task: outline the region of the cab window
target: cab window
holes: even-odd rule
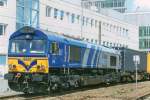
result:
[[[59,54],[59,47],[58,43],[54,42],[52,42],[51,47],[51,53],[54,54]]]

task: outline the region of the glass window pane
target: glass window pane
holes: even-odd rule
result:
[[[17,6],[24,6],[24,0],[17,0]]]
[[[24,7],[18,6],[17,9],[17,20],[21,22],[24,22]]]
[[[0,1],[0,6],[4,6],[4,2],[2,1]]]
[[[59,12],[62,13],[60,15],[60,19],[63,20],[64,16],[64,11]]]
[[[22,23],[18,23],[17,21],[16,25],[16,29],[19,29],[23,27],[25,25]]]
[[[75,14],[72,14],[72,18],[71,22],[74,23],[75,19]]]
[[[39,16],[39,13],[38,15],[39,11],[39,0],[17,0],[17,15],[16,13],[17,17],[16,15],[17,18],[17,23],[16,23],[17,27],[16,27],[18,30],[18,27],[21,27],[17,24],[18,23],[22,23],[22,25],[27,25],[35,27],[37,27],[39,23],[39,18],[38,20]]]
[[[38,9],[39,4],[37,0],[32,0],[32,8],[34,9]]]
[[[27,50],[26,45],[27,47],[26,43],[27,44],[25,40],[16,40],[12,42],[11,47],[11,53],[23,53],[27,52]]]
[[[0,35],[3,35],[3,25],[0,25]]]
[[[57,18],[58,14],[57,16],[58,12],[58,9],[55,8],[54,11],[54,18],[58,19]]]
[[[6,63],[6,56],[4,55],[0,55],[0,65],[5,65]]]
[[[34,40],[30,42],[30,53],[44,53],[45,51],[45,41],[41,40]]]

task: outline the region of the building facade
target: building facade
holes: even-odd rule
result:
[[[16,6],[15,8],[16,1],[12,0],[1,0],[0,3],[0,66],[5,65],[6,63],[6,58],[8,43],[8,37],[11,35],[7,33],[10,33],[15,30],[16,26],[15,27],[16,19],[16,14],[15,16],[16,10]],[[11,5],[14,4],[14,6]]]
[[[85,8],[91,9],[93,6],[97,7],[97,10],[101,13],[105,14],[106,15],[114,15],[113,13],[115,12],[111,11],[111,10],[115,10],[125,14],[118,14],[115,18],[119,17],[119,20],[121,17],[121,21],[123,19],[125,21],[134,25],[138,26],[139,42],[139,49],[142,51],[149,52],[150,50],[150,22],[149,20],[150,12],[142,12],[144,11],[139,12],[137,12],[141,10],[139,6],[138,8],[137,5],[133,5],[134,1],[128,0],[93,0],[95,1],[91,0],[82,0],[83,6]],[[107,11],[106,9],[111,9],[109,12],[109,10]],[[102,8],[105,8],[103,12],[103,9]],[[129,13],[126,13],[127,12]]]
[[[63,2],[62,0],[4,0],[2,6],[0,6],[0,41],[4,41],[0,43],[0,65],[6,65],[6,59],[8,43],[9,36],[17,29],[18,29],[24,26],[32,26],[39,29],[49,31],[56,32],[57,34],[71,36],[69,37],[79,38],[83,40],[84,41],[90,42],[96,44],[100,44],[109,47],[127,47],[133,49],[138,50],[139,45],[137,44],[139,43],[138,36],[138,31],[137,26],[128,23],[112,17],[108,16],[86,9],[82,9],[82,7],[78,5],[71,4],[67,2]]]
[[[81,5],[85,8],[91,9],[94,5],[97,9],[99,12],[102,8],[107,9],[105,8],[109,9],[112,9],[122,13],[126,12],[127,8],[127,0],[82,0],[81,4],[82,3]]]
[[[137,25],[138,27],[139,25],[139,49],[142,51],[149,52],[150,50],[150,22],[149,18],[150,16],[150,12],[137,12],[133,13],[126,13],[125,15],[125,19],[133,24]]]
[[[52,1],[47,0],[43,0],[43,2],[40,7],[40,14],[41,12],[40,21],[40,28],[51,31],[60,33],[61,34],[70,35],[70,36],[82,38],[83,40],[94,43],[98,43],[97,44],[101,42],[101,45],[110,46],[114,47],[115,46],[127,47],[135,49],[138,49],[138,36],[137,31],[138,33],[137,26],[133,25],[117,19],[98,13],[92,11],[87,9],[82,9],[82,7],[74,5],[64,2],[59,2],[59,0]],[[131,37],[136,37],[134,38],[129,38]],[[45,11],[46,8],[46,13]]]
[[[40,6],[39,0],[16,0],[16,9],[17,7],[16,12],[16,29],[18,29],[24,26],[25,26],[29,25],[27,26],[39,27],[39,4]]]

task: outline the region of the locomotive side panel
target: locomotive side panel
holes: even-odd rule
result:
[[[66,65],[66,59],[68,58],[64,58],[67,56],[66,51],[66,45],[63,43],[62,43],[55,41],[50,41],[49,47],[50,45],[48,52],[49,50],[49,63],[50,67],[55,68],[59,68],[67,66]]]

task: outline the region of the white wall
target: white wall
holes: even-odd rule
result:
[[[7,0],[7,5],[5,6],[0,6],[0,23],[8,25],[6,27],[6,31],[4,35],[0,36],[0,54],[6,54],[7,52],[8,43],[8,39],[11,33],[15,31],[16,21],[16,0]]]
[[[149,26],[150,24],[150,19],[149,21],[150,16],[150,12],[136,12],[134,13],[125,13],[125,20],[129,22],[138,26]]]
[[[88,38],[91,43],[92,38],[94,41],[94,42],[99,40],[99,27],[91,27],[90,25],[82,27],[83,28],[83,32],[81,32],[81,22],[81,20],[79,24],[76,19],[75,23],[71,23],[71,16],[68,18],[65,14],[65,18],[64,20],[60,20],[60,18],[56,19],[53,17],[54,13],[52,10],[52,16],[50,17],[46,17],[46,5],[47,5],[53,8],[57,8],[58,10],[62,10],[71,14],[73,13],[76,15],[81,15],[82,17],[82,8],[79,6],[72,5],[68,3],[64,2],[62,2],[59,0],[41,0],[42,4],[40,6],[40,28],[51,31],[60,33],[61,34],[66,34],[71,36],[78,37],[86,39]],[[102,23],[101,26],[102,42],[105,41],[115,44],[128,45],[129,48],[133,49],[138,50],[139,45],[138,38],[138,30],[137,26],[127,23],[124,21],[119,20],[115,18],[110,17],[85,9],[83,9],[83,15],[88,18],[96,20]],[[128,35],[124,35],[127,34],[123,32],[123,29],[128,30]],[[81,37],[81,33],[82,33],[82,36],[84,37]],[[120,29],[121,27],[121,31]]]

